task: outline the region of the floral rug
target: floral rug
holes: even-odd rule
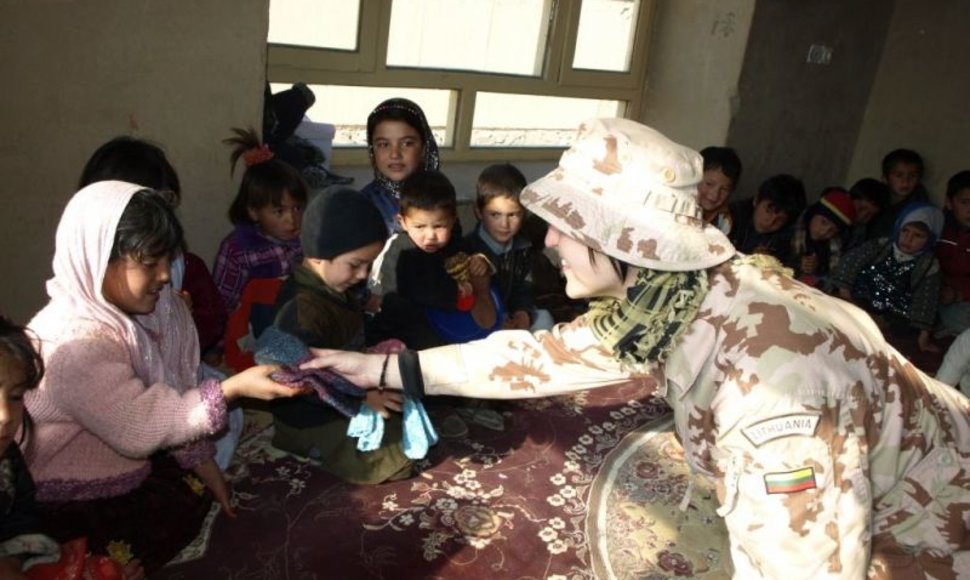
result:
[[[507,421],[505,431],[497,432],[473,425],[465,439],[441,441],[421,465],[421,473],[409,480],[368,487],[346,484],[309,463],[272,448],[272,430],[264,412],[248,416],[245,439],[230,470],[239,515],[233,521],[215,510],[199,538],[174,562],[152,577],[164,579],[391,578],[540,578],[561,580],[676,576],[688,571],[713,573],[727,556],[724,546],[709,547],[703,542],[686,545],[658,515],[669,510],[637,511],[640,501],[675,507],[684,495],[686,472],[666,436],[653,437],[648,425],[669,414],[667,407],[630,385],[560,397],[498,404]],[[706,491],[696,491],[686,527],[696,540],[704,520]]]

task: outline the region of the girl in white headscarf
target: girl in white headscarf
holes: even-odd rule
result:
[[[916,329],[919,348],[924,351],[939,352],[939,347],[932,342],[931,331],[936,319],[942,284],[942,272],[933,250],[941,233],[944,220],[942,212],[929,202],[913,202],[902,208],[897,219],[892,237],[875,239],[855,248],[839,263],[832,280],[841,297],[858,305],[875,317],[890,337],[910,335]]]
[[[26,404],[36,425],[27,447],[27,459],[37,483],[37,499],[42,503],[50,534],[62,541],[86,535],[91,551],[106,552],[109,544],[126,547],[125,564],[135,563],[134,574],[159,568],[196,536],[213,497],[206,486],[227,506],[225,483],[198,468],[212,457],[204,438],[226,426],[226,402],[241,396],[270,399],[298,394],[295,390],[277,384],[268,378],[274,367],[259,366],[223,381],[207,380],[198,385],[191,362],[198,359],[198,343],[194,340],[170,341],[172,336],[195,337],[193,332],[173,332],[160,324],[191,326],[190,312],[170,288],[170,261],[182,243],[182,230],[166,197],[137,185],[105,180],[81,189],[67,204],[57,230],[52,279],[47,284],[50,301],[29,324],[38,337],[47,372],[38,389],[28,394]]]

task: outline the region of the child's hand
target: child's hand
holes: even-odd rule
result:
[[[231,495],[223,474],[216,463],[214,459],[210,459],[205,462],[195,467],[193,470],[211,492],[214,498],[221,506],[224,513],[234,519],[237,515],[231,503]]]
[[[818,266],[818,258],[813,254],[802,256],[801,261],[801,265],[800,269],[802,274],[815,274],[817,270]]]
[[[924,330],[920,332],[918,339],[918,344],[921,351],[926,352],[930,352],[937,353],[941,351],[940,347],[933,342],[929,330]]]
[[[228,401],[241,397],[247,397],[265,400],[271,400],[282,397],[286,398],[310,392],[310,388],[295,388],[277,383],[268,376],[280,368],[275,365],[258,365],[231,376],[222,381],[221,385],[224,398]]]
[[[490,276],[491,272],[491,264],[482,254],[475,254],[469,258],[469,264],[468,269],[469,275],[473,277]]]
[[[528,330],[531,326],[530,317],[526,311],[519,310],[515,312],[508,318],[504,321],[503,328],[511,330]]]
[[[145,580],[146,576],[140,560],[136,559],[132,559],[124,566],[123,575],[124,580]]]
[[[469,273],[471,285],[475,293],[488,292],[490,284],[492,271],[492,267],[489,261],[483,255],[477,254],[471,257],[469,261]]]
[[[185,290],[177,290],[176,293],[181,300],[186,304],[187,308],[191,311],[193,306],[193,302],[191,296],[189,292]]]
[[[386,354],[367,354],[348,351],[310,348],[310,352],[316,357],[301,364],[300,368],[304,370],[313,369],[328,369],[341,375],[362,388],[371,388],[377,386],[382,372],[383,364]],[[387,376],[388,385],[398,385],[392,388],[400,389],[400,383],[394,370],[396,363],[391,361]]]
[[[364,306],[364,311],[370,313],[375,314],[380,312],[382,304],[382,294],[372,293],[368,298]]]
[[[955,289],[949,286],[944,286],[942,290],[941,299],[941,305],[947,305],[959,301],[961,293]]]
[[[471,295],[474,291],[474,287],[470,281],[463,281],[457,283],[459,297],[463,297]]]
[[[18,558],[10,556],[12,557],[0,558],[0,578],[16,580],[23,579],[27,579],[26,575],[22,571],[22,563]]]
[[[390,417],[390,410],[398,413],[402,412],[403,397],[400,393],[388,391],[380,391],[371,389],[367,391],[365,397],[365,403],[372,409],[386,419]]]

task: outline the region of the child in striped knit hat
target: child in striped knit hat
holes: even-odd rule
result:
[[[842,233],[853,224],[854,208],[850,194],[842,187],[830,187],[825,190],[819,201],[808,207],[796,222],[788,265],[793,268],[795,277],[808,285],[822,287],[837,263],[842,252]]]

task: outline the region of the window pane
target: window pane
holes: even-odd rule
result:
[[[318,47],[353,51],[357,49],[360,0],[271,0],[269,25],[268,42],[279,44]]]
[[[625,103],[621,101],[489,93],[477,93],[471,140],[472,147],[557,147],[570,145],[575,135],[576,129],[583,120],[593,117],[615,117],[624,115]]]
[[[388,66],[459,70],[532,76],[542,75],[551,0],[394,0],[392,6],[387,59]]]
[[[366,120],[371,111],[384,100],[395,97],[407,98],[418,104],[423,110],[439,146],[451,146],[453,135],[452,124],[455,95],[453,91],[443,90],[325,85],[309,85],[316,97],[315,103],[307,112],[307,117],[312,121],[336,125],[333,147],[366,146]],[[288,84],[271,84],[271,91],[275,93],[290,88]]]
[[[573,65],[573,69],[625,72],[629,72],[636,23],[640,7],[640,0],[582,0],[582,4]]]

